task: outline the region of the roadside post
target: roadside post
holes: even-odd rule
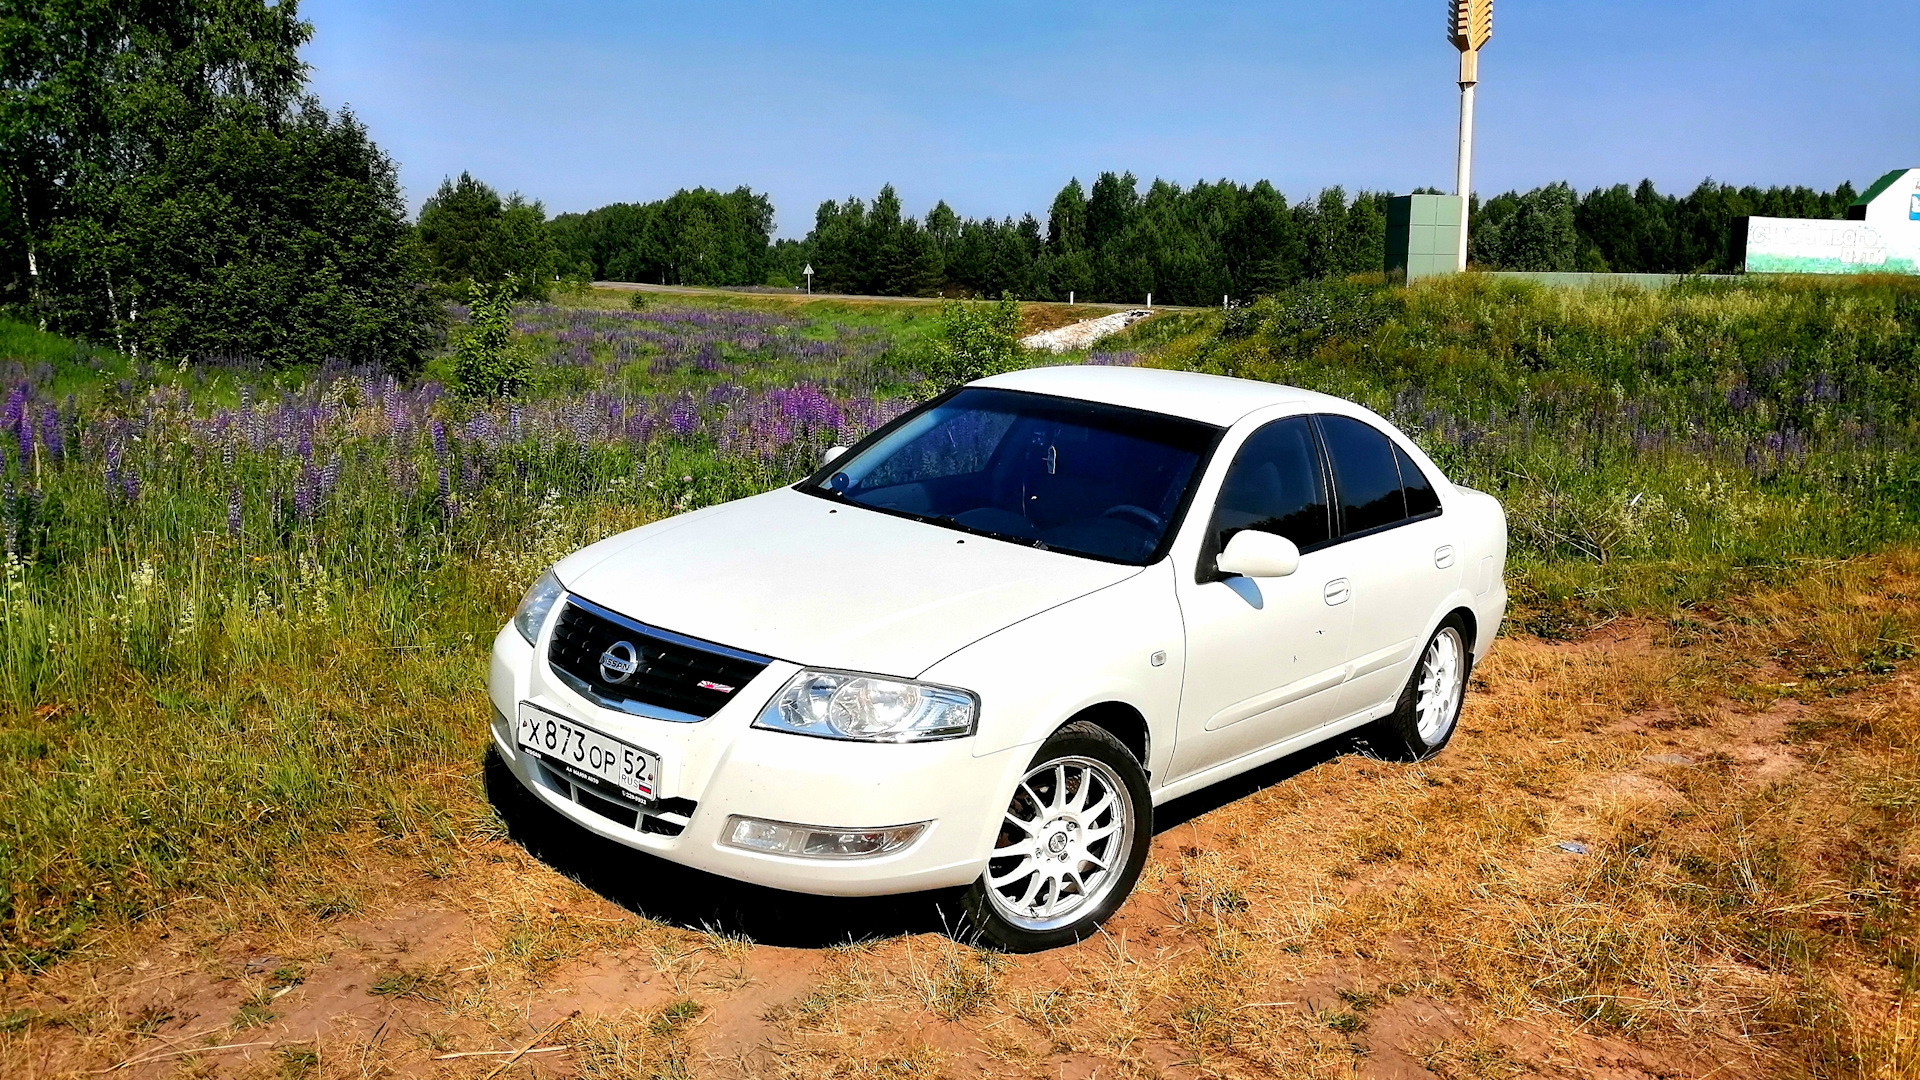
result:
[[[1450,40],[1460,52],[1459,85],[1461,94],[1456,192],[1460,201],[1456,269],[1463,272],[1467,265],[1468,234],[1474,99],[1477,82],[1477,53],[1491,38],[1493,0],[1449,0],[1448,34]]]
[[[806,279],[806,290],[807,294],[811,295],[811,279],[814,273],[814,270],[809,261],[805,266],[803,272]]]

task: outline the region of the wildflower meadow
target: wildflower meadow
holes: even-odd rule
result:
[[[849,443],[936,390],[920,373],[941,321],[932,307],[667,298],[633,309],[620,294],[585,293],[515,309],[515,340],[535,361],[518,396],[475,400],[452,391],[444,355],[410,380],[367,367],[268,368],[234,359],[164,366],[9,324],[0,327],[5,575],[0,601],[0,801],[0,955],[9,966],[45,964],[102,922],[138,918],[177,897],[262,889],[334,903],[321,857],[356,831],[427,840],[474,828],[489,813],[476,787],[485,744],[484,663],[491,639],[532,577],[565,553],[615,531],[797,480],[833,445]],[[1916,426],[1920,293],[1909,283],[1684,286],[1663,292],[1568,292],[1471,279],[1410,289],[1311,285],[1236,310],[1161,315],[1087,355],[1024,361],[1168,365],[1294,383],[1366,402],[1408,429],[1456,479],[1500,494],[1510,515],[1517,623],[1561,634],[1617,612],[1702,604],[1754,580],[1790,580],[1797,567],[1911,540],[1920,517],[1920,426]]]

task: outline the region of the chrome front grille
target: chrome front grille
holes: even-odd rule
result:
[[[769,658],[652,627],[571,595],[557,616],[549,645],[549,666],[570,688],[602,705],[645,716],[693,723],[715,714],[769,664]]]

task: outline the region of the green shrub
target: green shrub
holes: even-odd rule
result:
[[[474,283],[470,288],[470,325],[455,348],[454,375],[457,391],[468,397],[488,398],[513,395],[525,388],[532,376],[533,364],[525,345],[512,339],[512,308],[515,283],[511,276],[504,281],[490,286]]]
[[[924,362],[923,374],[941,390],[1022,366],[1025,353],[1019,342],[1020,314],[1018,304],[1010,296],[994,302],[948,301],[942,304],[938,335]]]

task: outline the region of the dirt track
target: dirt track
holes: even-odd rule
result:
[[[412,851],[370,835],[340,868],[341,900],[278,908],[264,917],[195,896],[41,977],[7,979],[0,1073],[33,1078],[119,1068],[113,1076],[483,1076],[525,1047],[508,1076],[1172,1076],[1240,1075],[1732,1077],[1777,1075],[1782,1051],[1750,1036],[1777,975],[1737,950],[1664,956],[1686,938],[1685,909],[1662,904],[1659,881],[1626,881],[1623,845],[1783,790],[1813,791],[1853,766],[1805,732],[1920,710],[1920,682],[1911,666],[1806,700],[1785,661],[1750,663],[1740,685],[1776,690],[1729,700],[1677,693],[1708,646],[1658,625],[1620,621],[1571,644],[1505,639],[1477,678],[1461,737],[1429,766],[1382,763],[1332,745],[1162,809],[1151,862],[1135,896],[1103,934],[1076,947],[1027,958],[983,955],[948,938],[942,897],[833,902],[768,892],[694,875],[567,830],[495,772],[488,787],[508,834],[484,829]],[[1885,1015],[1894,990],[1873,959],[1838,955],[1829,990],[1859,1016]],[[1578,1014],[1542,1006],[1541,985],[1602,988],[1635,1017]],[[1621,983],[1594,982],[1598,966],[1617,955]],[[1764,843],[1764,828],[1743,817],[1739,845]],[[1580,922],[1610,902],[1635,918]],[[1812,889],[1844,922],[1840,892]],[[1920,603],[1883,583],[1882,603]],[[1599,952],[1577,950],[1610,932],[1622,936]],[[1645,924],[1668,936],[1634,945]],[[1820,829],[1796,818],[1786,836]]]

